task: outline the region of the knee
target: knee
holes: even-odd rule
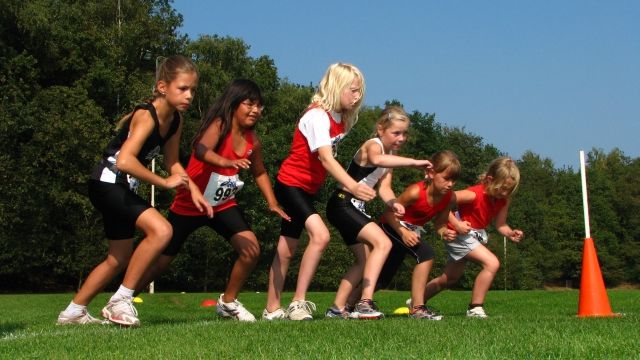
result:
[[[391,250],[392,249],[392,245],[391,241],[387,238],[385,238],[377,244],[376,248],[377,248],[381,251],[388,254]]]
[[[154,225],[147,235],[147,239],[151,241],[154,246],[164,249],[169,243],[173,235],[173,230],[171,225],[167,222],[160,222]]]
[[[487,271],[489,271],[494,274],[498,272],[500,265],[500,263],[498,259],[496,258],[494,258],[490,261],[489,261],[483,265],[483,269]]]
[[[125,269],[129,262],[132,254],[122,255],[109,254],[104,262],[108,267],[117,272],[121,272]]]
[[[257,262],[258,259],[260,255],[260,247],[257,241],[248,244],[244,246],[238,251],[239,255],[239,257],[245,260],[246,261],[253,262]]]
[[[309,244],[319,248],[320,250],[324,250],[328,245],[330,240],[330,235],[328,231],[321,231],[309,236]]]

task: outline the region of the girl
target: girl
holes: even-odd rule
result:
[[[330,66],[322,79],[310,105],[304,113],[296,127],[289,156],[285,159],[280,168],[275,186],[276,197],[287,213],[291,215],[291,222],[282,221],[280,234],[274,259],[270,270],[267,306],[263,313],[263,319],[270,320],[286,318],[293,320],[311,320],[315,305],[305,299],[306,293],[320,260],[321,256],[329,241],[329,231],[314,207],[313,198],[322,185],[329,172],[339,183],[358,199],[369,202],[375,195],[375,191],[365,184],[355,181],[334,158],[338,142],[342,139],[355,123],[363,98],[365,85],[363,76],[359,69],[349,64],[337,63]],[[295,293],[286,313],[281,309],[280,298],[290,261],[294,254],[303,228],[308,232],[309,242],[302,258]]]
[[[213,218],[205,216],[193,204],[187,191],[179,190],[170,209],[168,218],[175,231],[170,243],[152,269],[145,277],[144,286],[167,268],[179,251],[183,243],[189,235],[202,226],[208,226],[226,239],[239,255],[233,267],[224,293],[220,295],[217,304],[217,312],[220,316],[245,321],[255,321],[255,317],[237,300],[238,293],[258,261],[260,250],[258,241],[244,217],[244,213],[235,200],[235,195],[242,189],[243,183],[238,176],[241,169],[250,169],[258,187],[264,195],[270,210],[286,220],[290,219],[278,204],[273,193],[270,180],[264,166],[260,142],[253,129],[261,115],[263,99],[258,85],[249,80],[236,80],[230,84],[211,107],[193,141],[193,151],[186,171],[213,207],[215,214]]]
[[[167,189],[190,188],[190,199],[199,212],[211,215],[211,208],[187,175],[178,160],[178,149],[182,126],[181,112],[188,110],[193,98],[198,80],[197,68],[192,62],[183,56],[173,56],[166,59],[158,68],[153,96],[149,102],[139,105],[119,122],[119,134],[108,144],[101,161],[92,174],[89,181],[89,196],[92,203],[103,215],[105,232],[109,242],[108,257],[91,272],[69,306],[59,314],[57,324],[82,324],[102,322],[90,315],[87,310],[88,303],[118,274],[128,265],[122,284],[102,310],[102,315],[110,321],[123,326],[140,326],[137,312],[132,303],[133,292],[146,269],[152,264],[171,239],[172,229],[168,221],[146,201],[135,193],[139,180]],[[160,152],[162,148],[165,164],[171,175],[165,179],[148,170],[146,166]],[[133,252],[135,228],[141,229],[145,236]]]
[[[412,255],[416,262],[412,275],[411,288],[411,307],[409,316],[418,319],[441,320],[442,316],[425,305],[424,294],[429,274],[433,263],[434,251],[428,243],[420,239],[425,231],[423,227],[429,220],[434,219],[434,227],[442,239],[455,240],[456,232],[447,228],[447,221],[450,210],[455,206],[455,196],[452,188],[460,172],[460,164],[455,154],[450,151],[441,151],[434,154],[431,159],[433,166],[428,170],[424,180],[407,187],[397,200],[406,210],[401,220],[388,208],[383,215],[381,227],[392,241],[393,247],[380,275],[378,286],[382,288],[387,287],[403,261],[406,254]]]
[[[485,297],[499,268],[499,260],[485,245],[489,239],[485,229],[493,219],[497,231],[514,242],[518,242],[525,236],[521,230],[511,228],[506,222],[508,210],[511,201],[511,197],[517,188],[520,178],[519,170],[514,161],[507,157],[500,157],[490,164],[487,172],[481,176],[479,184],[470,187],[464,190],[456,191],[456,198],[460,221],[456,221],[456,216],[450,213],[450,229],[457,229],[458,235],[454,241],[446,243],[449,259],[443,274],[428,283],[425,292],[425,299],[428,300],[450,285],[455,284],[463,273],[467,260],[477,263],[483,268],[478,274],[474,283],[471,300],[467,313],[468,317],[487,318],[483,305]]]
[[[349,246],[356,259],[355,264],[350,268],[342,279],[333,304],[325,313],[325,317],[376,319],[383,317],[382,313],[377,310],[372,300],[378,276],[391,248],[391,241],[365,211],[364,202],[356,198],[345,187],[339,187],[329,199],[326,210],[327,218],[331,224],[339,230],[345,243]],[[425,168],[432,166],[428,160],[418,160],[394,155],[406,141],[410,120],[402,108],[395,106],[388,106],[382,112],[376,124],[376,137],[365,142],[356,153],[346,172],[357,181],[372,187],[377,186],[380,197],[394,213],[404,215],[404,209],[401,204],[397,203],[391,186],[392,172],[390,168],[411,166]],[[362,296],[355,306],[354,311],[350,313],[347,309],[348,296],[362,280]]]

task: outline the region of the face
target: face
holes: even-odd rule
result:
[[[510,196],[513,191],[515,187],[515,183],[514,179],[511,178],[507,178],[500,187],[492,189],[493,197],[500,199],[508,198]]]
[[[158,82],[158,90],[163,93],[168,103],[179,111],[187,111],[194,97],[198,82],[198,77],[196,73],[179,73],[174,80],[168,83],[161,81]]]
[[[386,151],[393,150],[399,150],[406,141],[407,139],[409,125],[408,122],[397,120],[391,120],[390,126],[383,130],[379,127],[377,132],[380,139],[381,140]]]
[[[445,194],[452,189],[455,183],[455,179],[451,175],[449,169],[442,172],[437,173],[433,170],[429,169],[427,173],[427,177],[429,177],[434,188],[437,193]]]
[[[234,113],[234,119],[240,127],[245,128],[249,128],[255,125],[262,113],[263,107],[261,103],[256,101],[245,99],[239,105]]]
[[[343,90],[341,94],[340,101],[341,109],[347,111],[353,109],[360,99],[361,97],[361,82],[359,78],[354,78],[350,85]]]

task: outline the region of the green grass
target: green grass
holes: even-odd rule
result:
[[[316,320],[309,322],[270,322],[242,323],[216,318],[215,309],[198,306],[204,298],[216,298],[216,295],[199,293],[181,294],[175,293],[143,294],[144,303],[137,305],[142,325],[139,329],[126,329],[108,325],[70,326],[55,326],[56,315],[70,302],[72,294],[36,295],[0,295],[0,359],[38,358],[143,359],[196,358],[219,359],[270,358],[331,359],[394,359],[398,358],[477,359],[547,358],[556,359],[640,359],[640,290],[609,290],[608,294],[613,310],[625,314],[618,318],[577,318],[578,291],[506,291],[494,290],[489,293],[485,306],[490,318],[483,320],[465,318],[465,312],[470,294],[464,291],[446,291],[429,303],[445,314],[444,320],[436,322],[391,315],[394,309],[404,304],[409,292],[384,291],[377,294],[376,301],[387,317],[382,321],[326,320],[321,317],[333,299],[334,293],[310,293],[307,298],[317,304]],[[265,304],[265,294],[243,293],[240,298],[248,309],[258,316]],[[102,293],[90,306],[91,313],[97,316],[108,295]]]

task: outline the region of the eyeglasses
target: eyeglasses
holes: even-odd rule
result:
[[[264,110],[264,106],[257,102],[246,101],[242,101],[244,102],[240,103],[246,106],[250,109],[252,110],[254,109],[258,111],[258,112],[262,112]]]

